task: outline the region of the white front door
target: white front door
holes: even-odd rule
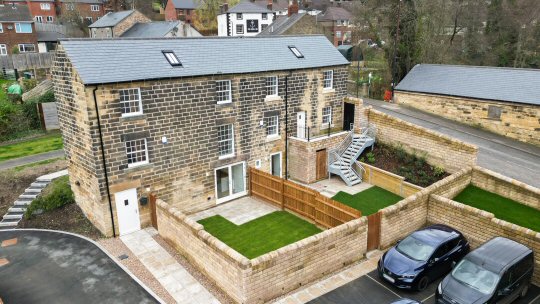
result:
[[[137,196],[137,192],[135,188],[115,193],[115,197],[119,229],[120,235],[124,235],[132,232],[140,230],[140,220],[138,206]]]
[[[215,170],[216,202],[220,203],[234,199],[243,196],[247,194],[246,185],[245,162],[239,163],[222,167]]]
[[[306,138],[306,130],[305,121],[306,116],[305,112],[298,112],[297,115],[297,137],[300,138]]]

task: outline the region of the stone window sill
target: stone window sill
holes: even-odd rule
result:
[[[227,155],[219,156],[218,159],[221,160],[233,158],[235,157],[235,154],[231,154]]]
[[[129,122],[130,121],[145,120],[146,118],[145,114],[139,114],[137,115],[122,116],[121,118],[121,121]]]
[[[279,135],[275,135],[267,136],[265,142],[273,142],[278,140],[281,139],[280,135],[278,134]]]
[[[322,92],[324,94],[326,94],[335,93],[335,89],[333,88],[324,88]]]
[[[282,101],[283,100],[282,97],[278,96],[266,96],[264,100],[266,102],[278,101]]]
[[[141,164],[135,165],[125,168],[124,172],[130,172],[140,170],[148,169],[153,167],[153,164],[151,163],[143,163],[145,164]]]

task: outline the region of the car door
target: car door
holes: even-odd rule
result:
[[[452,267],[452,263],[454,262],[458,262],[466,253],[464,247],[465,241],[461,239],[458,237],[448,242],[449,246],[449,251],[448,255],[450,263],[450,268]]]
[[[428,276],[433,279],[437,278],[445,274],[450,270],[451,266],[451,261],[449,258],[449,254],[451,249],[449,242],[445,242],[439,246],[432,256],[428,263],[429,271],[430,274]]]

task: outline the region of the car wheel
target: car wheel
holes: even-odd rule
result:
[[[530,283],[528,281],[522,289],[520,295],[521,298],[524,298],[527,294],[529,287]]]
[[[422,291],[426,289],[429,283],[429,278],[426,276],[424,276],[420,278],[417,284],[417,289],[418,291]]]

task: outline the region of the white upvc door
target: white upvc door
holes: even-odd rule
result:
[[[297,113],[297,137],[300,138],[306,138],[306,113],[302,111]]]
[[[135,188],[115,193],[116,208],[117,212],[118,222],[118,227],[120,235],[124,235],[141,229],[137,197],[137,192]]]
[[[215,169],[215,178],[216,200],[218,204],[243,196],[247,194],[246,185],[245,162],[242,162],[234,164],[225,166]]]
[[[271,174],[278,177],[282,177],[282,161],[281,156],[282,158],[282,154],[281,152],[277,152],[279,153],[271,154],[271,162],[270,166],[271,170]]]

